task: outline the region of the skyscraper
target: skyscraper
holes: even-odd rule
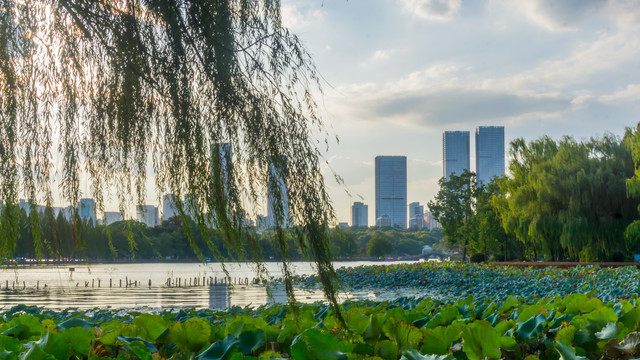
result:
[[[171,194],[165,194],[163,197],[162,205],[163,213],[162,211],[162,216],[163,220],[168,220],[168,219],[177,215],[177,207],[175,199],[175,195]]]
[[[422,229],[424,226],[424,207],[418,202],[414,202],[409,204],[409,228],[415,228]]]
[[[368,227],[368,205],[366,205],[361,202],[354,202],[351,209],[352,215],[352,227]]]
[[[152,205],[137,205],[136,207],[137,221],[144,223],[148,226],[151,227],[158,225],[158,208]]]
[[[83,198],[79,200],[78,207],[78,213],[80,218],[87,223],[90,219],[95,226],[97,224],[96,211],[96,205],[94,200],[89,198]]]
[[[119,212],[113,212],[105,211],[104,213],[104,217],[103,221],[104,225],[109,225],[116,222],[124,220],[123,219],[123,214]]]
[[[464,169],[470,170],[470,135],[469,131],[445,131],[443,135],[443,177],[449,178],[450,174],[454,173],[457,175],[461,175]]]
[[[475,139],[476,151],[476,173],[478,182],[486,184],[490,181],[492,177],[504,174],[505,170],[505,151],[504,126],[481,126],[476,129]]]
[[[406,156],[377,156],[375,159],[375,195],[376,199],[375,208],[376,225],[380,225],[386,222],[385,216],[387,216],[389,225],[396,226],[407,229],[407,175]]]
[[[281,227],[287,227],[289,224],[289,206],[287,184],[287,171],[288,166],[287,162],[287,158],[283,156],[279,159],[272,158],[269,164],[268,181],[267,187],[268,195],[268,206],[267,221],[269,227],[275,226],[277,221]]]

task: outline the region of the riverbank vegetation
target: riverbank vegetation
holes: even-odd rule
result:
[[[429,206],[435,217],[441,224],[449,246],[471,253],[483,253],[496,260],[534,259],[585,261],[630,261],[640,246],[640,227],[637,222],[640,190],[638,172],[640,160],[639,132],[629,128],[623,139],[610,135],[579,142],[569,136],[556,141],[546,136],[528,143],[521,139],[512,140],[509,155],[508,175],[493,179],[489,184],[477,184],[474,173],[465,172],[440,181],[440,191]]]
[[[211,236],[216,247],[215,251],[209,248],[196,223],[187,218],[174,217],[162,222],[160,226],[150,227],[135,221],[122,221],[107,225],[95,225],[91,222],[81,222],[78,229],[60,213],[56,218],[50,208],[46,208],[39,218],[39,236],[41,242],[34,241],[31,216],[24,210],[20,210],[19,217],[18,243],[16,243],[15,256],[21,258],[36,259],[39,252],[43,258],[52,259],[119,260],[133,259],[144,260],[197,260],[196,254],[188,238],[185,227],[189,227],[192,236],[203,257],[216,261],[220,254],[224,260],[235,260],[224,243],[222,230],[208,229],[208,236]],[[442,237],[440,230],[405,230],[389,227],[378,228],[354,228],[344,229],[336,228],[328,232],[330,246],[335,259],[369,258],[389,255],[393,256],[420,255],[424,245],[436,246]],[[259,244],[260,252],[265,260],[282,260],[281,252],[276,246],[273,229],[245,234],[256,239],[250,244]],[[287,245],[286,249],[288,258],[292,260],[307,260],[308,256],[299,245],[294,229],[283,234]],[[391,246],[380,251],[366,251],[378,241],[386,241]],[[254,251],[249,244],[249,240],[245,238],[243,248],[246,255]],[[39,251],[35,250],[38,245],[44,247]],[[130,236],[135,237],[135,242],[131,241]]]

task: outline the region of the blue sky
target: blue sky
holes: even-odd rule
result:
[[[500,0],[282,0],[284,23],[304,41],[325,80],[324,95],[320,101],[328,128],[340,138],[340,143],[333,143],[327,154],[327,181],[339,221],[350,221],[350,206],[353,201],[363,201],[369,205],[369,224],[374,222],[374,156],[379,155],[406,155],[408,159],[408,202],[419,201],[425,205],[438,191],[437,181],[442,174],[442,132],[448,130],[474,130],[479,125],[504,125],[507,143],[518,136],[530,140],[546,135],[558,138],[566,134],[582,140],[608,132],[619,135],[639,121],[640,81],[640,0],[532,0],[522,1]],[[345,179],[345,187],[334,183],[329,167]]]

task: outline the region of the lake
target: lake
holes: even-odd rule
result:
[[[225,263],[232,280],[232,286],[223,283],[224,274],[220,263],[148,263],[144,264],[106,264],[20,267],[0,270],[0,307],[5,309],[18,304],[35,305],[53,309],[74,307],[84,309],[98,307],[123,308],[127,309],[144,307],[157,308],[189,307],[204,308],[225,308],[236,305],[242,306],[286,303],[287,299],[282,285],[270,285],[271,296],[267,295],[266,286],[251,284],[255,274],[255,265],[248,263]],[[394,298],[405,294],[377,290],[377,292],[362,291],[353,293],[347,292],[340,293],[340,299],[366,299],[378,300]],[[304,303],[324,300],[322,290],[310,291],[296,290],[296,299]],[[311,262],[292,262],[296,274],[314,274],[316,270]],[[353,267],[361,265],[380,265],[384,262],[359,261],[355,262],[335,262],[334,267]],[[264,264],[270,276],[278,278],[282,275],[281,264],[270,262]],[[248,278],[249,284],[244,283]]]

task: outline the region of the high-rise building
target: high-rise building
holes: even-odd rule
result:
[[[352,222],[351,222],[353,227],[368,227],[368,205],[366,205],[361,202],[354,202],[351,209],[352,217],[351,216]]]
[[[279,160],[271,159],[269,166],[267,190],[268,191],[267,222],[269,227],[276,226],[277,222],[281,227],[285,227],[289,226],[290,217],[288,195],[287,182],[288,162],[286,157],[281,157]]]
[[[104,213],[104,217],[103,221],[104,225],[109,225],[116,222],[124,220],[123,219],[123,214],[120,212],[115,212],[105,211]]]
[[[504,126],[481,126],[476,129],[475,138],[476,154],[476,168],[477,182],[486,184],[495,176],[503,175],[505,172],[505,149]]]
[[[424,207],[418,202],[414,202],[409,204],[409,228],[415,228],[422,229],[424,226]]]
[[[388,222],[390,226],[398,226],[405,229],[407,228],[407,160],[406,156],[377,156],[375,159],[375,198],[376,196],[375,211],[376,225],[380,226],[387,222],[384,216],[388,217]]]
[[[137,221],[145,224],[150,227],[157,226],[159,222],[158,213],[158,208],[152,205],[137,205],[136,208]]]
[[[177,211],[177,207],[175,197],[175,195],[171,194],[166,194],[163,196],[162,207],[163,211],[162,214],[162,218],[163,220],[167,220],[170,218],[178,215]]]
[[[441,227],[440,223],[434,218],[432,212],[427,212],[424,216],[425,221],[426,223],[426,227],[430,230]]]
[[[89,198],[84,198],[79,200],[78,207],[78,212],[80,219],[87,222],[92,221],[94,225],[97,224],[96,209],[96,205],[94,200]]]
[[[470,135],[469,131],[445,131],[443,134],[443,177],[449,179],[450,174],[454,173],[457,175],[461,175],[464,169],[470,170]]]

